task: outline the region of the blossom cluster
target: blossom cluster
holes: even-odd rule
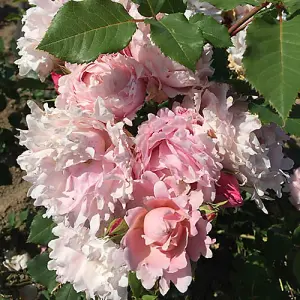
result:
[[[165,56],[151,41],[148,25],[140,24],[129,45],[119,53],[100,55],[95,61],[80,65],[60,62],[66,72],[62,74],[52,73],[58,93],[54,108],[45,104],[43,109],[31,100],[28,104],[32,112],[27,117],[28,130],[20,131],[20,144],[28,148],[18,159],[18,163],[27,174],[24,178],[32,184],[28,194],[35,200],[34,204],[47,208],[46,216],[53,218],[57,225],[52,232],[58,237],[48,245],[52,249],[48,268],[56,271],[58,282],[71,282],[76,291],[84,291],[89,299],[127,299],[128,273],[133,271],[146,289],[152,289],[157,283],[161,294],[166,295],[172,282],[180,292],[185,292],[193,280],[191,262],[197,262],[201,256],[208,258],[212,257],[211,245],[216,242],[210,234],[213,219],[200,208],[209,206],[214,213],[219,207],[237,208],[243,205],[243,191],[248,192],[260,208],[267,213],[263,200],[268,199],[270,192],[282,197],[282,186],[290,180],[287,171],[293,167],[293,162],[284,155],[282,146],[290,138],[275,124],[263,125],[257,117],[249,112],[245,100],[231,96],[229,86],[209,81],[214,71],[211,66],[212,50],[210,46],[206,46],[194,72]],[[66,0],[30,0],[36,6],[29,9],[24,18],[24,37],[19,40],[21,58],[16,62],[20,67],[20,74],[25,75],[31,70],[36,71],[42,80],[53,70],[58,62],[56,58],[36,49],[54,15]],[[139,126],[133,125],[141,108],[150,103],[156,103],[157,113],[147,115]],[[293,180],[295,205],[299,208],[300,188],[299,171]],[[205,12],[211,8],[190,2],[188,14],[199,9]],[[135,18],[139,15],[135,4],[126,2],[124,6]],[[124,227],[121,236],[114,236],[115,228]]]

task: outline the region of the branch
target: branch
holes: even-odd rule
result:
[[[231,36],[237,33],[240,26],[241,26],[256,14],[262,9],[266,7],[269,3],[270,2],[265,2],[259,6],[255,7],[242,18],[238,20],[235,24],[230,27],[228,31]]]

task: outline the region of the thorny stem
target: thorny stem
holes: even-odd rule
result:
[[[238,29],[246,22],[250,19],[262,9],[266,7],[269,3],[270,2],[265,2],[259,6],[255,7],[242,18],[235,23],[235,24],[230,27],[228,31],[231,36],[232,36],[238,32],[240,31]]]
[[[146,19],[133,19],[132,21],[136,23],[141,22],[145,22]]]
[[[234,31],[231,33],[231,36],[234,36],[238,33],[246,28],[249,24],[250,23],[252,22],[253,18],[251,18],[248,20]]]

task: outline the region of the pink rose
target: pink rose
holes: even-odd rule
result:
[[[148,70],[151,77],[148,82],[148,86],[147,90],[150,95],[159,101],[165,96],[165,99],[169,97],[174,97],[180,94],[187,94],[193,86],[202,86],[207,83],[207,76],[211,76],[213,72],[210,66],[212,50],[209,54],[205,49],[202,57],[199,61],[197,67],[197,71],[193,72],[187,68],[165,56],[157,46],[150,40],[150,27],[143,24],[141,24],[134,35],[126,53],[131,56]]]
[[[225,207],[237,207],[242,205],[243,204],[243,200],[240,193],[239,184],[235,176],[221,171],[221,175],[216,185],[216,202],[222,202],[227,200],[228,201],[225,205]]]
[[[207,234],[211,229],[211,224],[201,218],[201,214],[198,210],[194,210],[188,200],[188,196],[182,196],[174,198],[169,197],[164,183],[160,181],[155,184],[154,189],[155,197],[149,199],[144,202],[145,207],[138,207],[128,210],[125,219],[129,229],[123,238],[121,244],[125,251],[125,258],[131,271],[136,271],[137,278],[141,280],[143,286],[147,289],[151,289],[160,277],[159,284],[161,294],[165,295],[169,289],[171,280],[180,292],[185,292],[192,281],[192,274],[190,260],[197,261],[201,255],[207,257],[211,257],[212,253],[209,247],[214,241],[209,238]]]
[[[296,209],[300,211],[300,168],[299,168],[295,170],[293,175],[291,177],[290,190],[291,194],[290,201],[296,208]]]
[[[125,57],[120,54],[102,55],[95,61],[91,63],[79,66],[73,65],[67,67],[71,69],[71,74],[65,76],[59,82],[59,92],[61,93],[56,102],[56,106],[60,108],[65,108],[74,105],[86,110],[94,112],[96,103],[102,107],[97,107],[97,112],[101,116],[103,109],[109,112],[118,120],[125,118],[133,118],[138,109],[143,105],[146,95],[145,71],[142,65],[131,58]]]
[[[187,189],[200,192],[204,195],[204,201],[211,203],[214,199],[215,182],[218,180],[221,167],[215,146],[214,140],[202,126],[202,117],[193,110],[177,107],[172,111],[168,109],[160,109],[156,115],[148,114],[148,121],[144,122],[139,128],[138,134],[136,137],[136,157],[135,172],[136,178],[141,178],[142,174],[149,170],[154,173],[162,180],[172,177],[178,183],[184,184]],[[198,208],[202,203],[200,196]]]

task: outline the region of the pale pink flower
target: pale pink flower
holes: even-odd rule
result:
[[[153,189],[157,182],[162,181],[169,193],[170,197],[174,198],[183,195],[189,195],[189,197],[193,206],[196,210],[204,202],[203,195],[200,190],[194,194],[194,191],[191,191],[191,186],[185,182],[176,180],[173,175],[160,177],[152,171],[145,171],[139,178],[134,180],[133,187],[133,196],[134,200],[129,204],[129,208],[134,207],[130,205],[134,203],[135,206],[141,206],[144,200],[149,197],[153,197],[154,193]],[[195,195],[195,197],[191,197],[191,195]]]
[[[147,88],[148,92],[148,98],[156,100],[156,99],[165,100],[169,97],[174,97],[180,94],[186,94],[192,87],[196,86],[203,85],[202,79],[206,85],[207,76],[212,75],[213,72],[210,66],[212,51],[207,49],[204,52],[201,59],[199,60],[196,73],[193,72],[187,68],[165,56],[157,46],[150,40],[150,30],[149,25],[145,26],[143,23],[133,36],[128,48],[128,55],[132,56],[135,60],[144,65],[145,68],[149,71],[150,75]]]
[[[237,207],[242,205],[243,201],[242,197],[240,193],[239,183],[234,175],[223,172],[221,172],[221,175],[216,185],[216,202],[218,202],[229,201],[223,206],[228,207]]]
[[[233,102],[232,96],[227,98],[228,86],[226,85],[213,84],[208,88],[201,92],[195,92],[191,99],[186,97],[184,103],[189,106],[194,105],[203,117],[203,127],[212,134],[215,138],[216,147],[222,160],[223,167],[228,170],[234,173],[242,186],[242,188],[252,193],[254,199],[260,208],[267,212],[260,198],[267,198],[268,192],[268,188],[274,190],[279,198],[282,196],[282,185],[286,180],[286,176],[283,171],[289,170],[294,165],[292,161],[284,156],[282,147],[288,136],[283,132],[281,128],[274,124],[266,125],[262,125],[257,115],[252,115],[248,110],[246,102],[240,101]]]
[[[20,132],[20,144],[26,146],[29,150],[25,151],[17,160],[21,167],[28,174],[23,178],[33,184],[29,191],[29,195],[35,199],[35,205],[44,206],[48,209],[47,215],[67,215],[72,224],[84,223],[86,219],[90,219],[96,214],[100,214],[102,220],[107,221],[112,215],[122,216],[127,202],[131,197],[132,189],[132,180],[131,171],[132,165],[131,140],[123,131],[124,123],[118,123],[112,126],[110,123],[104,124],[92,118],[78,109],[66,111],[55,108],[48,108],[46,104],[44,112],[33,102],[28,102],[33,114],[27,116],[28,129]]]
[[[214,189],[215,183],[218,179],[220,170],[222,166],[217,162],[219,161],[214,140],[209,135],[202,125],[203,120],[201,116],[191,109],[186,109],[178,106],[172,111],[168,109],[162,109],[158,111],[157,116],[150,114],[148,116],[148,121],[144,122],[139,128],[138,134],[136,137],[136,157],[135,174],[139,179],[144,172],[149,171],[154,173],[162,180],[173,177],[177,184],[181,182],[192,187],[193,190],[205,193],[205,201],[214,201]]]
[[[151,289],[159,278],[159,286],[161,294],[165,295],[169,289],[171,280],[180,292],[185,292],[192,281],[192,274],[190,260],[197,261],[201,255],[208,257],[212,257],[212,253],[209,247],[214,241],[206,235],[211,229],[211,224],[201,218],[201,213],[190,204],[187,196],[182,196],[174,198],[170,198],[167,188],[163,182],[159,181],[154,186],[154,197],[144,201],[144,206],[135,208],[128,210],[125,219],[129,229],[125,235],[121,243],[125,251],[125,259],[129,266],[130,270],[136,271],[137,278],[141,280],[142,284],[146,289]]]
[[[99,226],[99,218],[96,216],[91,220],[90,229],[83,227],[73,228],[68,224],[60,223],[53,229],[53,233],[59,238],[50,241],[49,246],[52,250],[49,255],[51,260],[47,263],[50,270],[55,270],[57,276],[56,280],[61,283],[65,283],[70,282],[77,292],[85,292],[88,300],[97,298],[111,300],[120,300],[127,299],[128,272],[124,258],[124,251],[117,245],[107,239],[100,238],[96,236]]]
[[[72,106],[76,106],[91,112],[95,112],[95,106],[100,104],[103,108],[107,110],[118,120],[125,118],[133,118],[138,109],[143,105],[146,95],[146,89],[145,72],[144,67],[133,59],[119,54],[102,55],[94,62],[88,64],[78,65],[67,65],[71,73],[62,77],[59,81],[59,90],[60,94],[56,101],[56,107],[66,109]],[[96,103],[98,99],[101,103]]]
[[[291,177],[291,181],[289,185],[290,190],[291,194],[290,201],[295,207],[296,209],[300,211],[300,168],[299,168],[295,170],[294,169],[294,173]]]
[[[22,20],[23,24],[22,31],[24,32],[24,36],[17,41],[20,58],[15,62],[19,67],[19,74],[23,76],[27,75],[31,70],[37,73],[43,82],[53,69],[55,64],[57,63],[57,59],[48,53],[37,49],[37,47],[43,38],[54,16],[63,4],[70,0],[29,0],[30,5],[36,5],[28,9]]]

